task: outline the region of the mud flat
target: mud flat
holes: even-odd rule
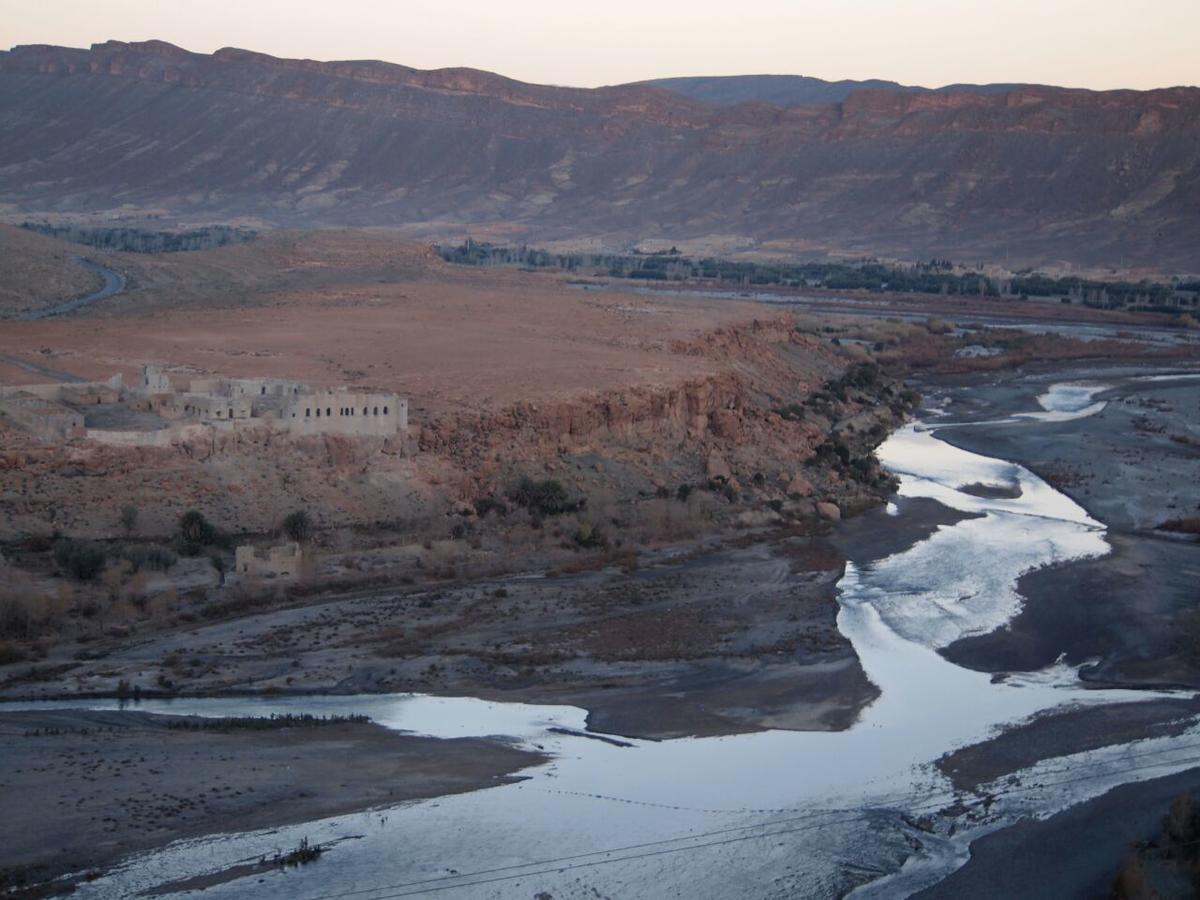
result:
[[[1058,900],[1108,897],[1115,875],[1133,842],[1149,840],[1160,833],[1162,818],[1172,799],[1185,791],[1200,792],[1200,768],[1175,774],[1122,786],[1040,821],[1030,819],[986,836],[972,844],[970,862],[938,884],[913,896],[922,900],[953,900],[964,897],[1003,900],[1018,897],[1034,900]]]
[[[1200,568],[1200,547],[1193,538],[1155,530],[1164,520],[1200,515],[1200,380],[1194,372],[1174,376],[1162,371],[1090,367],[1050,373],[1017,373],[965,390],[971,406],[950,400],[947,418],[977,424],[939,429],[938,436],[951,444],[1018,462],[1038,473],[1108,526],[1109,555],[1029,572],[1018,583],[1024,607],[1006,628],[961,640],[943,651],[953,662],[984,671],[1032,670],[1050,665],[1062,654],[1071,665],[1088,664],[1081,674],[1085,679],[1104,684],[1200,686],[1200,648],[1184,616],[1196,607]],[[1065,421],[1007,420],[1038,409],[1036,397],[1061,382],[1074,382],[1088,389],[1078,412],[1086,412],[1094,402],[1103,408]]]
[[[175,840],[228,830],[231,823],[249,829],[277,826],[509,783],[518,771],[544,762],[545,756],[498,741],[482,739],[440,739],[402,734],[365,721],[279,727],[220,726],[210,721],[197,730],[197,719],[132,711],[63,710],[0,713],[5,765],[0,782],[8,811],[0,824],[0,885],[13,886],[106,867],[129,854]]]

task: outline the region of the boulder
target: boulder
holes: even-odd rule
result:
[[[810,481],[798,472],[787,482],[786,491],[789,496],[808,497],[813,493],[813,487]]]
[[[837,504],[830,502],[818,502],[816,505],[816,511],[821,518],[831,521],[839,521],[841,517],[841,511]]]
[[[723,457],[715,451],[711,451],[707,458],[706,465],[706,473],[709,478],[722,478],[729,479],[732,474],[730,467]]]

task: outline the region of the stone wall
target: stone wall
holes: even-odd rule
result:
[[[406,431],[408,424],[408,403],[395,394],[362,392],[340,389],[331,389],[300,395],[284,405],[280,415],[280,423],[294,434],[310,435],[331,433],[353,435],[389,436]]]
[[[17,393],[0,398],[0,413],[41,440],[59,442],[82,436],[86,433],[83,414],[66,406],[29,393]]]

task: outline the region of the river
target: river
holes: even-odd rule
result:
[[[958,794],[932,763],[946,751],[984,739],[1001,726],[1062,706],[1144,701],[1161,693],[1083,689],[1074,670],[1062,665],[999,679],[953,665],[936,652],[958,638],[999,628],[1021,608],[1016,579],[1033,568],[1108,553],[1103,524],[1020,465],[955,449],[918,423],[894,434],[878,451],[882,462],[901,477],[898,514],[908,498],[930,498],[974,516],[944,527],[903,552],[862,567],[849,566],[841,582],[839,624],[882,694],[850,729],[840,732],[770,731],[739,736],[614,744],[552,732],[551,728],[585,729],[584,709],[408,695],[147,701],[139,709],[198,715],[263,715],[274,712],[362,713],[391,728],[442,737],[498,735],[548,751],[553,759],[516,784],[261,832],[235,833],[181,842],[134,858],[101,879],[80,885],[79,897],[124,897],[166,882],[210,872],[297,845],[302,838],[332,846],[317,864],[210,887],[204,896],[376,900],[432,894],[451,897],[646,897],[904,896],[939,880],[966,860],[970,840],[1028,814],[1044,816],[1124,783],[1194,767],[1200,757],[1200,727],[1195,722],[1182,733],[1048,760],[973,794]],[[1041,396],[1042,412],[1066,416],[1103,406],[1092,399],[1103,385],[1063,385]],[[1005,486],[1014,497],[984,498],[960,489],[975,484]],[[110,709],[114,702],[58,703]],[[954,802],[968,810],[957,816],[943,812]]]

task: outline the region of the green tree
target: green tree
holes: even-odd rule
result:
[[[202,549],[212,544],[216,535],[216,530],[198,510],[189,510],[181,516],[179,524],[179,540],[181,552],[189,556],[198,555]]]
[[[311,536],[313,529],[311,518],[305,510],[297,510],[288,514],[283,520],[281,528],[283,533],[291,540],[300,543],[307,541]]]
[[[139,511],[137,507],[133,505],[124,505],[120,512],[120,523],[126,535],[131,535],[134,531],[137,525],[139,515]]]

